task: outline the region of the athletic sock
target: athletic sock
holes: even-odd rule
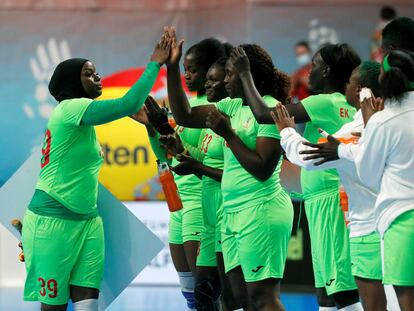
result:
[[[338,310],[341,311],[364,311],[364,310],[361,303],[359,302],[354,304],[353,304],[340,309]]]
[[[336,311],[339,310],[335,307],[321,307],[320,305],[319,310],[320,311]]]
[[[191,310],[195,310],[195,306],[194,291],[195,282],[191,272],[177,272],[179,277],[179,280],[181,288],[182,295],[184,296],[187,301],[187,305],[190,311]]]
[[[83,300],[73,303],[73,310],[76,311],[98,311],[98,300],[96,299],[87,299]]]

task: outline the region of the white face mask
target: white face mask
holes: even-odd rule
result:
[[[303,66],[309,64],[311,62],[311,58],[310,54],[302,54],[297,57],[297,63],[301,66]]]

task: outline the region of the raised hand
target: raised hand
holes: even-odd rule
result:
[[[295,129],[295,126],[294,117],[290,117],[290,115],[286,108],[281,104],[277,104],[274,110],[270,112],[271,115],[280,133],[283,129],[290,127]]]
[[[234,66],[237,74],[239,75],[245,73],[250,72],[250,63],[248,58],[245,52],[242,47],[238,47],[234,49],[233,50],[231,54],[230,59]]]
[[[214,132],[224,138],[226,138],[230,133],[231,135],[232,131],[230,119],[227,115],[215,109],[216,110],[211,110],[208,114],[206,120],[206,126],[213,130]]]
[[[340,145],[340,141],[335,138],[330,134],[327,138],[327,142],[318,144],[314,144],[309,142],[303,142],[304,145],[315,148],[311,150],[305,150],[298,152],[301,154],[308,154],[309,156],[304,157],[304,160],[322,159],[319,161],[314,163],[315,167],[329,161],[339,160],[338,151],[338,146]]]
[[[384,109],[384,101],[383,99],[379,97],[375,98],[376,97],[372,97],[368,98],[365,98],[360,104],[360,105],[365,127],[369,120],[375,113]]]
[[[156,45],[153,53],[151,57],[151,61],[153,61],[157,62],[161,66],[166,63],[170,55],[171,49],[171,39],[168,34],[164,32],[160,40]]]
[[[164,148],[170,155],[175,156],[185,151],[185,150],[181,141],[181,140],[178,135],[174,134],[169,134],[171,135],[162,135],[159,139],[162,148]]]
[[[168,60],[167,61],[167,66],[178,66],[180,60],[182,55],[182,49],[184,41],[182,38],[180,41],[177,40],[175,27],[164,27],[164,33],[168,35],[171,40],[171,52]]]
[[[145,102],[145,106],[147,117],[148,115],[149,122],[160,134],[165,135],[174,134],[174,129],[169,125],[168,120],[168,113],[165,107],[161,108],[155,100],[155,99],[150,96],[148,96]]]

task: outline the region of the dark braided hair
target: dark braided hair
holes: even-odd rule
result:
[[[261,96],[270,95],[278,100],[283,104],[288,104],[291,80],[289,76],[275,67],[271,57],[262,47],[256,44],[243,44],[241,46],[244,50],[249,60],[251,73],[256,87]]]
[[[204,68],[206,72],[214,62],[220,58],[227,55],[226,51],[226,46],[221,42],[217,39],[213,38],[207,38],[190,47],[184,55],[192,54],[195,56],[195,60],[197,64]]]

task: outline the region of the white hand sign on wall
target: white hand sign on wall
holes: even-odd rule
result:
[[[47,45],[41,44],[37,46],[36,56],[30,59],[30,68],[34,79],[36,80],[37,84],[35,91],[35,97],[38,103],[37,108],[27,104],[22,105],[24,112],[28,118],[33,119],[37,115],[43,118],[47,119],[50,115],[54,108],[53,99],[49,96],[48,85],[49,81],[55,67],[62,61],[71,57],[69,47],[67,41],[64,40],[59,43],[53,38],[49,38]]]

